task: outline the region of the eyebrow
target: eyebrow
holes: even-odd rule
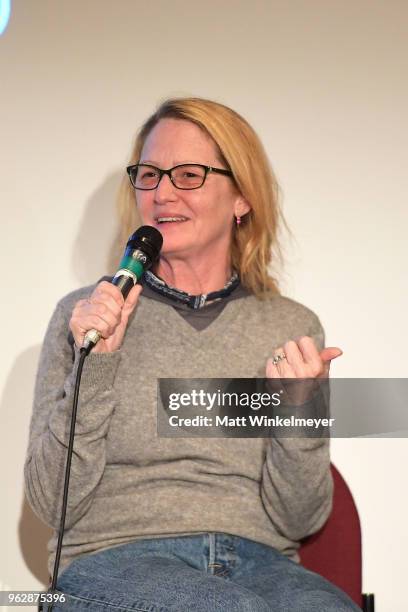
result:
[[[184,164],[196,164],[207,165],[211,166],[213,164],[203,164],[205,163],[194,161],[189,160],[185,161],[179,161],[175,163],[173,167]],[[160,168],[160,166],[157,162],[150,160],[141,160],[137,163],[142,164],[148,164]]]

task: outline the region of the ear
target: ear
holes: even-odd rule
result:
[[[241,217],[248,213],[251,209],[251,207],[249,203],[243,196],[239,195],[236,200],[234,206],[234,216],[237,217]]]

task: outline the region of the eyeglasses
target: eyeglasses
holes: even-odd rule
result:
[[[228,170],[216,168],[200,164],[181,164],[167,170],[161,169],[149,164],[138,164],[127,167],[127,170],[131,183],[135,189],[146,190],[153,190],[157,188],[164,174],[168,175],[172,183],[176,188],[184,190],[198,189],[203,185],[209,172],[216,173],[228,176],[232,176],[232,172]]]

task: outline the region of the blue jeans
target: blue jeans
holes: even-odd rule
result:
[[[333,612],[355,611],[360,610],[343,592],[320,576],[307,570],[270,547],[247,539],[222,533],[208,533],[201,535],[170,538],[144,539],[84,556],[74,561],[62,573],[58,581],[58,590],[66,593],[66,603],[52,606],[54,611],[122,612],[126,611],[161,612]]]

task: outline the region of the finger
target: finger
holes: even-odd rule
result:
[[[89,304],[89,299],[88,298],[82,299],[75,303],[74,310],[77,309],[79,309],[83,307],[88,304]]]
[[[108,321],[113,323],[115,321],[118,323],[120,319],[122,308],[115,302],[111,296],[105,294],[98,298],[91,298],[88,302],[88,304],[83,307],[82,311],[84,316],[89,316],[94,315],[99,316]]]
[[[97,297],[79,301],[74,308],[71,320],[73,328],[81,334],[84,329],[89,331],[89,321],[97,321],[98,327],[93,328],[102,332],[102,325],[105,333],[112,334],[114,330],[120,322],[121,318],[121,307],[114,301],[112,297],[106,294],[103,294]]]
[[[121,313],[121,318],[120,323],[116,330],[119,338],[123,338],[127,327],[129,318],[137,305],[139,296],[142,290],[142,285],[137,285],[132,288],[127,297],[125,303],[124,307]]]
[[[109,312],[120,320],[120,315],[124,304],[119,304],[112,295],[104,292],[100,292],[89,300],[87,309],[90,313],[95,312],[102,315],[106,312]]]
[[[125,301],[124,309],[123,309],[125,313],[126,314],[130,315],[137,303],[141,292],[142,290],[142,286],[138,284],[136,284],[131,290],[128,295]]]
[[[121,325],[127,326],[130,317],[137,305],[139,296],[141,291],[141,286],[134,286],[128,296],[121,314]]]
[[[329,363],[334,359],[342,355],[344,353],[343,352],[340,348],[336,347],[325,347],[320,353],[320,358],[321,358],[323,362],[327,363],[328,362]]]
[[[100,295],[105,293],[111,296],[115,301],[118,305],[123,306],[124,300],[123,296],[119,288],[111,283],[106,281],[103,281],[97,285],[91,296],[91,301],[94,298],[98,298]]]
[[[284,364],[284,362],[274,363],[272,358],[268,358],[266,365],[266,377],[269,378],[279,379],[284,378],[294,378],[295,374],[288,364]]]
[[[284,352],[286,356],[286,360],[288,364],[293,372],[295,377],[304,378],[308,377],[308,370],[302,354],[296,342],[292,340],[285,343],[284,348]]]
[[[86,334],[89,330],[94,329],[99,332],[102,337],[106,339],[111,336],[114,332],[119,322],[116,318],[113,322],[107,317],[104,318],[96,314],[91,314],[86,316],[83,316],[78,320],[73,319],[73,324],[76,330],[81,334]]]
[[[301,353],[304,361],[308,368],[308,376],[313,377],[317,376],[323,371],[324,365],[313,338],[308,336],[304,336],[298,339],[297,343]]]
[[[279,379],[280,375],[276,366],[273,362],[272,358],[267,359],[266,368],[266,377],[268,378],[272,378]]]
[[[88,299],[81,299],[74,306],[69,324],[69,327],[73,334],[76,339],[80,339],[83,334],[83,321],[84,317],[89,313],[89,308],[90,304]]]
[[[288,362],[284,347],[280,347],[273,351],[274,358],[272,361],[276,368],[280,378],[292,378],[296,376],[295,371]]]
[[[323,377],[327,377],[329,376],[331,361],[336,358],[343,354],[341,350],[337,347],[327,347],[321,351],[320,356],[322,360],[323,364],[323,373],[320,375]]]

